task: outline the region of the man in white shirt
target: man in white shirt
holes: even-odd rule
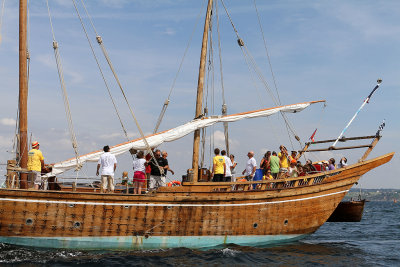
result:
[[[221,156],[223,156],[225,160],[226,169],[224,179],[223,181],[226,182],[231,182],[232,177],[231,170],[232,163],[230,159],[226,154],[226,151],[224,150],[221,151]]]
[[[101,192],[104,193],[107,189],[107,192],[114,192],[114,173],[116,169],[117,163],[116,157],[108,151],[110,151],[109,145],[105,146],[104,146],[103,150],[105,153],[101,155],[99,160],[98,162],[96,174],[98,177],[100,168],[101,166]]]
[[[241,173],[246,176],[245,178],[249,181],[253,179],[257,166],[256,161],[254,158],[254,153],[255,152],[251,151],[246,155],[250,158],[249,159],[246,164],[246,169]]]

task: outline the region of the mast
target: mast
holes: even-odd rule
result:
[[[198,80],[197,95],[195,115],[195,118],[198,118],[202,113],[202,105],[204,84],[205,68],[206,58],[207,52],[208,36],[213,0],[209,0],[208,3],[205,22],[202,43],[199,72]],[[198,182],[198,167],[200,139],[200,130],[196,130],[194,133],[193,152],[192,164],[193,174],[193,182]]]
[[[20,167],[26,170],[27,166],[28,156],[27,132],[27,98],[28,94],[27,73],[27,0],[20,0],[19,11],[19,141],[19,153]],[[27,174],[20,174],[20,189],[27,189]]]

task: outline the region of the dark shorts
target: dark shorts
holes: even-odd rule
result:
[[[224,175],[222,174],[214,174],[213,181],[214,182],[223,182],[224,180]]]
[[[224,182],[231,182],[232,178],[232,176],[225,176],[224,178]]]

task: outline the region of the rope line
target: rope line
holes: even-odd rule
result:
[[[221,85],[223,103],[222,108],[222,115],[227,115],[227,107],[225,97],[224,83],[223,74],[222,59],[221,38],[220,33],[219,18],[218,5],[216,0],[215,4],[216,14],[217,27],[218,41],[218,49],[219,61]],[[225,122],[223,124],[224,128],[224,132],[226,151],[228,156],[230,154],[229,141],[229,137],[228,124],[229,123]]]
[[[89,37],[78,9],[75,0],[73,0],[73,3],[79,19],[89,45],[101,75],[111,101],[116,113],[125,136],[128,142],[130,140],[126,129],[120,115],[114,99],[112,95],[106,78],[105,77],[100,64],[97,57],[92,44]],[[92,22],[92,26],[95,30],[93,23]],[[97,36],[98,36],[96,31],[95,29],[96,35]],[[87,12],[86,8],[85,6],[85,11]]]
[[[168,106],[170,102],[170,98],[173,90],[175,87],[176,82],[179,75],[181,71],[187,53],[190,46],[196,29],[199,23],[202,11],[206,1],[203,1],[202,5],[198,14],[196,22],[193,28],[192,33],[190,37],[186,47],[183,55],[177,72],[175,76],[172,84],[167,98],[164,102],[162,109],[159,116],[154,130],[153,133],[157,132],[165,114]]]
[[[66,89],[61,60],[61,56],[60,56],[58,48],[58,44],[55,38],[55,35],[51,16],[50,9],[48,2],[48,0],[46,0],[47,7],[48,11],[49,19],[51,27],[53,39],[53,46],[56,63],[62,91],[65,110],[67,118],[72,146],[73,147],[77,164],[76,170],[79,170],[82,166],[79,162],[79,157],[78,146],[73,125],[73,123],[70,108],[67,91]]]
[[[223,0],[221,0],[221,2],[223,6],[231,24],[234,31],[238,40],[238,43],[245,57],[248,57],[252,67],[254,71],[257,75],[259,79],[263,84],[270,96],[275,105],[278,106],[279,102],[274,95],[265,79],[262,74],[255,61],[251,54],[246,45],[240,37],[238,32],[228,11]],[[290,130],[295,137],[298,138],[296,133],[295,132],[293,127],[290,123],[286,115],[282,112],[280,112],[283,118],[285,123],[287,126],[287,130]],[[301,144],[299,140],[300,146]]]
[[[261,22],[261,21],[256,3],[256,0],[254,0],[254,4],[257,15],[259,25],[262,35],[263,41],[267,56],[269,65],[270,72],[273,79],[274,87],[276,91],[278,102],[280,106],[281,104],[281,102],[279,93],[276,81],[275,74],[274,74],[271,61],[265,37]]]
[[[97,33],[96,35],[96,39],[110,68],[118,85],[126,103],[129,109],[131,115],[140,133],[142,139],[146,147],[146,148],[151,155],[158,168],[160,169],[161,174],[165,173],[164,172],[163,168],[160,167],[155,159],[155,157],[147,140],[140,126],[131,106],[129,103],[128,99],[117,75],[110,58],[104,45],[101,37]],[[81,17],[78,9],[76,5],[75,0],[72,0],[74,4],[75,8],[75,9],[80,20],[85,33],[88,40],[89,40],[87,32],[85,28]],[[88,17],[90,17],[85,6],[83,2],[83,0],[81,0],[83,6]],[[95,57],[95,54],[93,48],[90,41],[89,42],[93,53]],[[96,57],[96,62],[98,62],[97,59]],[[98,65],[101,70],[99,63]],[[94,25],[93,23],[92,26]]]
[[[2,7],[0,17],[0,45],[2,41],[2,31],[3,19],[5,7],[5,0],[3,0],[2,3]]]

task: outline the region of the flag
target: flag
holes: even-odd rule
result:
[[[385,126],[385,121],[384,119],[381,125],[380,125],[377,132],[376,131],[376,136],[380,136],[381,132]]]
[[[316,135],[317,127],[310,138],[310,139],[313,143],[315,140],[314,139],[315,133]]]

